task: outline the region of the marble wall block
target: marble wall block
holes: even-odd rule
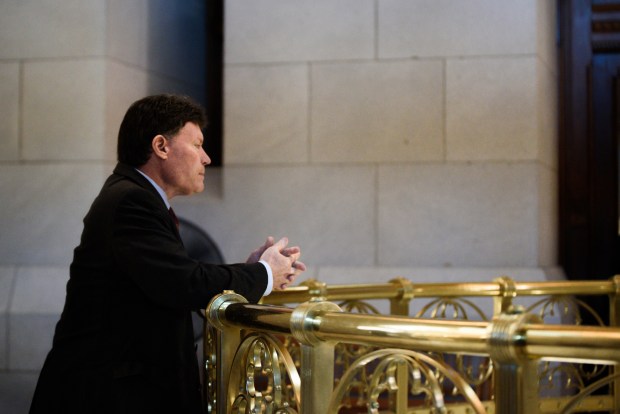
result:
[[[553,0],[536,0],[537,11],[536,18],[537,26],[536,30],[537,40],[537,55],[553,73],[557,75],[558,71],[557,67],[558,63],[558,47],[557,12],[557,2]]]
[[[115,161],[117,157],[116,151],[117,147],[117,138],[120,125],[125,114],[130,105],[137,100],[151,93],[150,83],[150,77],[148,73],[135,67],[114,61],[107,61],[105,77],[106,86],[105,135],[103,146],[104,159],[111,161]]]
[[[107,0],[107,11],[108,15],[107,22],[107,54],[117,62],[122,63],[145,70],[148,69],[149,61],[148,47],[150,30],[149,23],[149,0],[135,0],[131,1],[121,0]]]
[[[41,315],[37,314],[33,315],[15,314],[11,316],[10,322],[9,359],[8,369],[16,371],[40,371],[42,367],[48,352],[51,348],[55,326],[58,321],[60,313],[52,315]]]
[[[533,267],[538,265],[538,244],[539,240],[537,186],[536,166],[532,163],[450,163],[441,164],[386,166],[380,167],[378,204],[379,252],[378,264],[383,266],[486,267],[508,266],[513,267]]]
[[[8,367],[8,349],[7,345],[8,341],[8,322],[9,318],[8,311],[2,310],[0,313],[0,371],[6,370]]]
[[[108,174],[112,171],[110,166],[82,164],[35,164],[31,165],[0,165],[0,197],[3,201],[3,214],[0,218],[0,264],[20,264],[24,265],[45,264],[68,265],[71,260],[74,247],[78,245],[82,227],[82,220]]]
[[[311,2],[296,0],[227,0],[225,6],[225,59],[227,63],[252,62],[291,62],[342,59],[366,59],[374,57],[375,21],[374,13],[375,2],[371,0],[315,0]]]
[[[0,266],[0,370],[5,370],[8,366],[8,328],[9,314],[16,269],[12,266]]]
[[[559,261],[559,243],[557,235],[558,233],[559,213],[559,185],[558,172],[545,165],[537,164],[537,171],[538,191],[537,195],[538,199],[537,209],[538,213],[538,249],[537,253],[538,257],[538,265],[546,268],[556,266]]]
[[[19,109],[20,69],[20,65],[16,62],[1,62],[0,68],[0,161],[14,161],[19,159]]]
[[[486,160],[534,160],[538,157],[537,84],[537,59],[534,57],[496,58],[449,60],[447,64],[447,122],[447,160],[471,161]]]
[[[45,358],[51,347],[54,330],[64,304],[66,283],[69,277],[69,269],[65,267],[23,267],[18,270],[16,277],[15,287],[11,305],[9,355],[9,368],[15,370],[39,370],[42,366]]]
[[[226,165],[237,164],[249,164],[282,163],[286,164],[307,162],[309,158],[308,141],[308,67],[304,65],[280,65],[278,66],[264,66],[230,67],[226,69],[225,84],[225,127],[224,152]]]
[[[559,115],[558,86],[558,76],[546,65],[539,60],[537,67],[537,84],[536,88],[537,100],[538,153],[537,156],[540,162],[557,171],[558,165],[558,141],[559,137],[558,124]]]
[[[264,242],[265,238],[270,235],[276,237],[288,236],[291,244],[302,246],[305,263],[309,266],[344,263],[357,266],[372,265],[375,259],[375,172],[373,167],[366,166],[354,167],[309,166],[281,167],[244,167],[230,166],[223,170],[223,191],[220,196],[210,194],[212,190],[207,188],[204,194],[175,198],[173,203],[178,214],[190,219],[208,232],[220,247],[225,258],[230,262],[245,261],[249,253]]]
[[[22,119],[23,125],[23,158],[27,160],[95,160],[103,158],[105,119],[105,61],[98,59],[78,59],[76,60],[33,61],[24,64],[23,107]]]
[[[443,93],[443,62],[432,61],[395,61],[385,62],[316,64],[312,66],[311,154],[313,162],[387,162],[440,160],[444,158]]]
[[[100,56],[104,55],[106,11],[106,2],[97,0],[8,0],[0,2],[0,58],[5,59],[50,58]]]
[[[379,0],[378,5],[378,45],[380,58],[415,57],[440,57],[511,55],[531,54],[535,53],[536,43],[536,0],[501,2],[494,0],[476,0],[464,1],[442,0]]]

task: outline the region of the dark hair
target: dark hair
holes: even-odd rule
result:
[[[128,109],[120,126],[118,135],[117,154],[119,162],[135,167],[140,167],[147,162],[152,152],[151,144],[154,137],[158,135],[163,135],[170,138],[177,134],[182,127],[188,122],[196,123],[202,130],[206,125],[206,116],[203,108],[189,97],[176,95],[162,94],[143,98],[133,103]]]

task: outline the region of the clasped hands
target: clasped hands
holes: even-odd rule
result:
[[[263,260],[268,263],[271,268],[273,276],[273,290],[283,290],[295,281],[296,276],[307,270],[305,264],[298,260],[301,253],[299,246],[287,247],[289,238],[283,237],[276,243],[273,237],[269,236],[264,244],[252,252],[247,260],[247,263],[254,263]]]

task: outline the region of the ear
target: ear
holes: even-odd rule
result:
[[[158,135],[153,138],[152,143],[152,149],[154,156],[155,156],[161,159],[168,159],[168,140],[162,135]]]

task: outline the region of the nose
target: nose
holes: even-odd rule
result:
[[[211,164],[211,160],[207,153],[206,153],[204,149],[201,149],[201,163],[205,166],[209,165]]]

